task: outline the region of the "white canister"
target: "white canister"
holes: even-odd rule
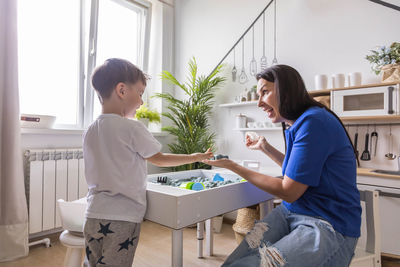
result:
[[[241,114],[236,115],[236,128],[246,128],[247,118],[245,115],[240,113]]]
[[[255,92],[251,92],[251,100],[253,101],[257,101],[258,99],[258,94]]]
[[[352,72],[354,73],[349,73],[348,76],[348,85],[351,86],[360,86],[361,84],[362,79],[362,75],[361,72]]]
[[[332,75],[332,88],[343,88],[345,85],[345,75],[341,73],[337,74]]]
[[[327,89],[328,85],[328,76],[324,74],[318,74],[320,75],[315,75],[315,90],[320,90]]]

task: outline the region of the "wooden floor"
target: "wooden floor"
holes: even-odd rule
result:
[[[142,229],[139,244],[136,252],[133,267],[156,267],[171,266],[171,231],[167,228],[151,222],[145,221],[142,225]],[[207,267],[216,266],[220,266],[224,260],[237,246],[231,224],[224,223],[220,234],[214,234],[214,256],[201,259],[197,259],[197,249],[196,228],[185,228],[183,235],[183,244],[184,252],[183,265],[192,267],[201,266]],[[58,234],[50,237],[53,245],[49,248],[45,248],[43,244],[30,248],[29,256],[13,262],[0,263],[0,267],[57,267],[62,266],[64,257],[67,249],[58,241]],[[400,259],[393,259],[382,257],[382,267],[400,267]]]
[[[162,267],[171,265],[171,231],[170,229],[146,220],[142,225],[140,238],[138,247],[136,252],[133,266],[142,267]],[[183,265],[192,267],[199,266],[209,267],[214,266],[220,266],[224,260],[237,246],[231,224],[224,223],[222,227],[221,233],[214,233],[214,256],[208,257],[201,259],[197,259],[197,247],[196,228],[186,228],[183,233]],[[46,249],[44,245],[40,245],[30,248],[29,256],[12,262],[0,263],[0,267],[55,267],[62,266],[64,257],[67,249],[58,241],[58,234],[50,237],[52,242],[52,246]]]

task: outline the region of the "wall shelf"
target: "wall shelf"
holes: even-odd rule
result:
[[[281,132],[282,128],[280,127],[271,127],[269,128],[235,128],[232,130],[241,131],[273,131],[280,130]]]
[[[249,106],[256,106],[258,102],[259,101],[246,101],[246,102],[230,103],[220,104],[219,107],[228,108],[232,107]]]
[[[308,93],[312,96],[314,97],[319,96],[325,96],[330,95],[330,92],[333,91],[346,90],[364,88],[374,87],[383,86],[387,86],[400,84],[397,82],[392,82],[390,83],[384,83],[368,84],[357,86],[345,87],[341,88],[337,88],[318,90],[309,90]]]
[[[362,121],[372,121],[376,120],[383,121],[388,121],[399,122],[400,120],[400,115],[381,115],[377,116],[360,116],[344,117],[340,117],[341,121],[343,122]]]

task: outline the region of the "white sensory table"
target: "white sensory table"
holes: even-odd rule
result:
[[[214,169],[212,170],[197,170],[156,174],[148,175],[147,194],[147,210],[145,219],[162,225],[172,229],[172,267],[181,267],[183,264],[183,228],[197,223],[198,251],[198,256],[202,258],[202,246],[204,223],[206,227],[206,255],[213,255],[213,240],[211,218],[220,215],[245,207],[257,204],[262,202],[261,216],[265,216],[265,210],[271,207],[266,207],[266,201],[273,199],[273,196],[262,190],[247,182],[234,183],[200,191],[195,191],[164,185],[153,183],[149,181],[156,181],[158,176],[166,176],[173,179],[182,179],[194,177],[204,177],[212,179],[217,172],[226,180],[240,177],[227,169]],[[272,167],[267,169],[261,169],[260,172],[277,177],[281,177],[281,168],[277,167]]]

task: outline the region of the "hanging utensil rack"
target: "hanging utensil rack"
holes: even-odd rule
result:
[[[233,50],[244,37],[259,19],[263,14],[275,0],[271,0],[267,5],[260,13],[256,18],[246,30],[239,38],[232,47],[232,48],[228,50],[228,51],[219,62],[209,75],[209,76],[217,69]]]
[[[400,123],[365,123],[363,124],[343,124],[347,127],[366,127],[375,125],[378,126],[396,126],[400,125]]]

